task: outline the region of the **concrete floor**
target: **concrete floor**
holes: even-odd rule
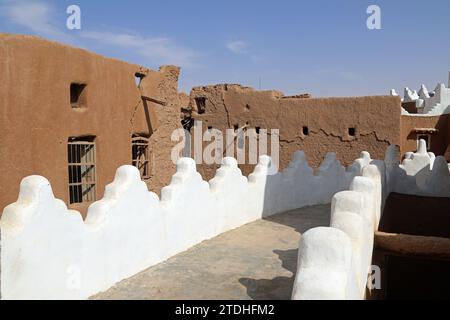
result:
[[[280,214],[248,224],[201,243],[194,247],[117,284],[107,291],[96,295],[91,299],[196,299],[200,300],[209,299],[229,299],[233,300],[244,299],[290,299],[296,270],[300,234],[313,227],[329,225],[330,213],[330,205],[321,205],[296,210]]]

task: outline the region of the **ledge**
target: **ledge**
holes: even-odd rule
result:
[[[375,248],[381,250],[386,251],[392,254],[397,255],[431,259],[446,260],[450,260],[450,239],[439,237],[433,237],[388,233],[377,231],[375,234]]]

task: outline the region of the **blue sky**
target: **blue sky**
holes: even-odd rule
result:
[[[384,95],[393,87],[401,93],[404,86],[417,89],[423,82],[432,90],[439,81],[447,83],[450,66],[450,0],[414,0],[377,1],[353,0],[278,0],[235,0],[219,1],[213,0],[177,1],[64,1],[0,0],[0,32],[34,34],[156,69],[162,64],[181,65],[180,90],[188,92],[192,86],[219,83],[239,83],[259,89],[276,89],[288,94],[308,92],[315,96]],[[66,7],[72,4],[80,5],[82,15],[81,30],[67,30],[66,25]],[[382,30],[370,30],[366,28],[367,8],[371,3],[380,6]]]

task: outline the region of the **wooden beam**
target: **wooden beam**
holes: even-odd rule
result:
[[[375,234],[375,248],[381,250],[397,255],[431,259],[450,260],[450,239],[448,238],[400,234],[388,233],[377,231]]]

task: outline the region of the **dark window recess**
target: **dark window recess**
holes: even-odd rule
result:
[[[135,75],[135,83],[138,88],[140,87],[142,80],[145,76],[145,74],[140,72],[136,72]]]
[[[236,124],[233,126],[235,133],[237,131],[239,127],[238,124]]]
[[[70,99],[71,107],[74,108],[82,108],[86,107],[86,84],[82,84],[72,83],[70,86]]]
[[[192,127],[194,124],[194,118],[192,118],[192,110],[188,109],[190,108],[182,107],[180,110],[182,119],[181,122],[182,125],[185,130],[190,131]]]
[[[303,126],[303,130],[302,128],[303,135],[308,136],[309,134],[309,128],[307,126]]]
[[[256,127],[255,129],[257,134],[261,134],[260,133],[261,128],[260,127]]]
[[[348,135],[351,136],[355,136],[356,134],[356,129],[352,127],[348,128]]]
[[[198,97],[200,98],[195,98],[196,106],[197,106],[197,110],[198,114],[202,114],[205,113],[206,109],[206,98],[202,97]]]
[[[140,135],[132,135],[132,165],[136,167],[139,171],[142,179],[147,179],[150,177],[149,166],[149,141],[148,137]]]
[[[77,203],[89,203],[96,200],[96,158],[95,137],[91,136],[87,136],[85,137],[72,137],[68,139],[68,164],[69,186],[69,200],[70,204]]]
[[[139,88],[142,80],[142,77],[138,75],[136,75],[135,78],[135,83],[138,88]]]
[[[210,130],[210,131],[214,128],[212,126],[208,126],[208,130]]]

